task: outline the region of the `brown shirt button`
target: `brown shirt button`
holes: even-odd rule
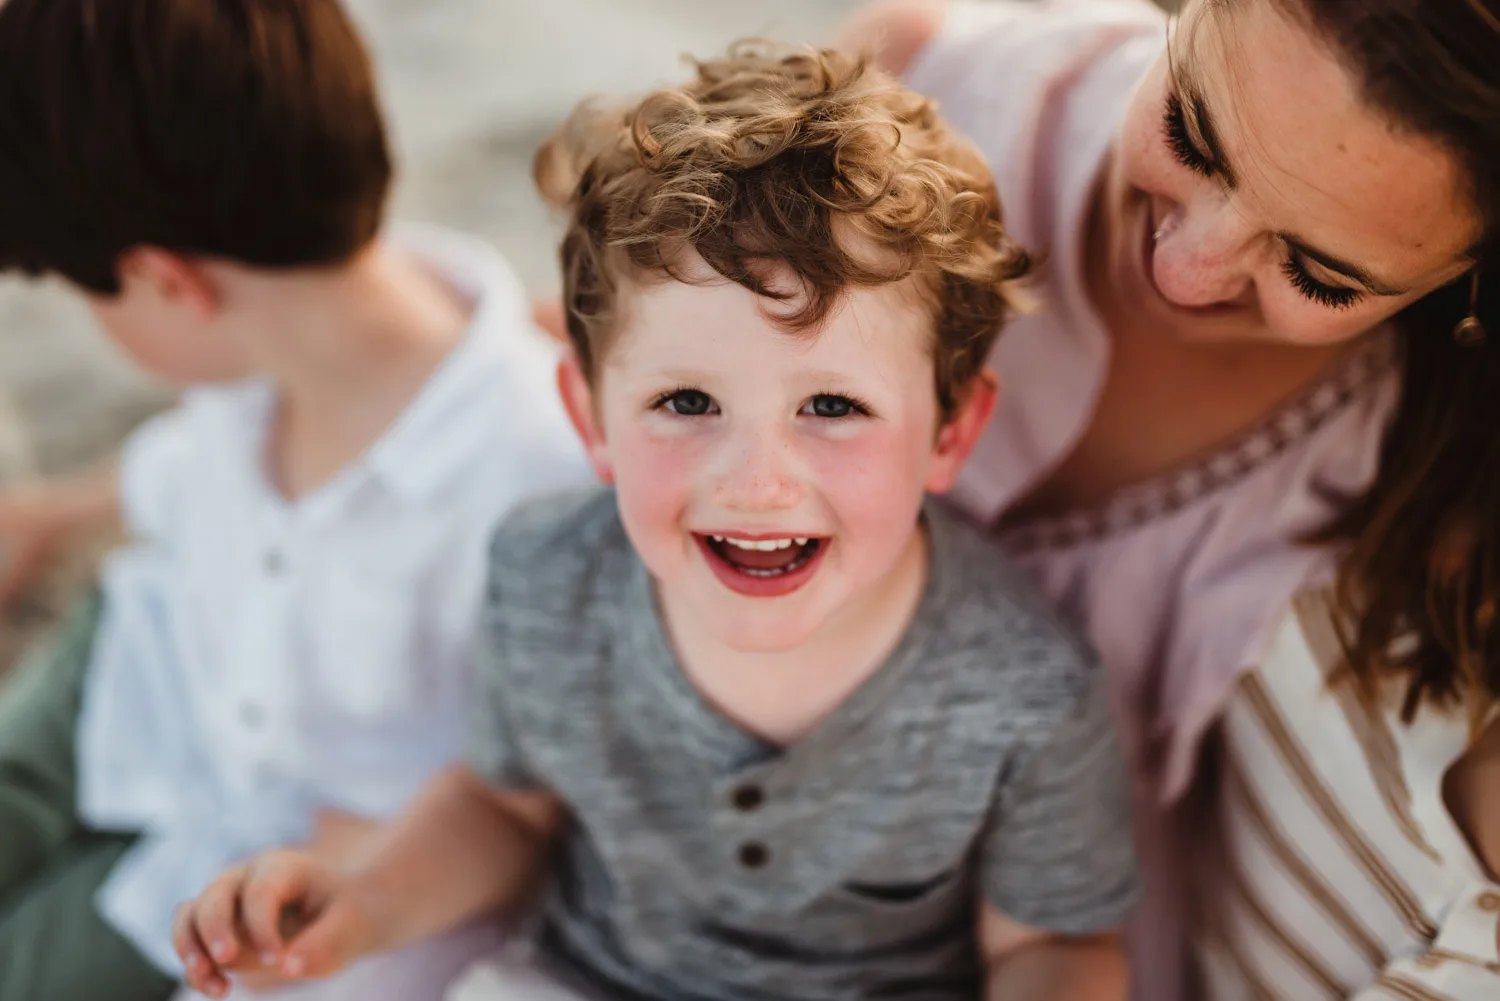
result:
[[[1500,893],[1490,892],[1484,892],[1477,899],[1477,903],[1480,909],[1486,912],[1496,913],[1500,913]]]
[[[766,865],[769,860],[769,851],[764,844],[756,842],[750,842],[741,846],[739,850],[739,860],[746,869],[759,869]]]
[[[760,807],[765,802],[765,795],[763,789],[756,785],[746,785],[740,787],[733,792],[732,799],[733,806],[738,810],[746,812],[752,811]]]

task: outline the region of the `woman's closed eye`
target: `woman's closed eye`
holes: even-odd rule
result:
[[[1218,171],[1218,166],[1212,158],[1200,150],[1188,131],[1184,107],[1179,96],[1174,93],[1167,96],[1163,114],[1163,129],[1168,146],[1180,164],[1205,177],[1213,177]]]
[[[1332,285],[1317,280],[1309,272],[1305,263],[1297,253],[1289,250],[1287,258],[1282,262],[1282,271],[1286,278],[1304,297],[1325,307],[1336,310],[1346,309],[1356,304],[1364,296],[1361,291],[1344,286]]]
[[[1214,157],[1202,150],[1188,129],[1184,106],[1180,97],[1174,93],[1167,96],[1163,114],[1163,129],[1166,142],[1176,160],[1183,166],[1205,178],[1221,175],[1221,167]],[[1281,266],[1282,274],[1301,296],[1326,308],[1340,310],[1348,308],[1360,301],[1364,293],[1357,289],[1320,281],[1311,274],[1305,261],[1295,251],[1289,250]]]

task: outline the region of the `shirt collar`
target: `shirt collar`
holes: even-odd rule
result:
[[[444,359],[402,415],[366,453],[360,464],[398,497],[414,505],[430,501],[456,475],[470,468],[483,439],[495,437],[497,424],[505,418],[505,379],[520,376],[550,379],[551,373],[525,363],[536,353],[541,335],[534,330],[522,285],[499,253],[484,242],[434,227],[407,225],[395,227],[389,238],[397,247],[413,255],[473,305],[471,319],[464,337]]]
[[[524,435],[525,410],[543,383],[550,393],[558,349],[533,327],[523,287],[502,256],[485,242],[436,227],[402,224],[385,236],[400,250],[415,257],[470,304],[472,314],[466,331],[394,423],[361,455],[323,485],[293,505],[303,517],[337,516],[373,482],[405,504],[421,506],[438,496],[459,475],[470,470],[500,429],[514,427],[517,435]],[[243,439],[245,471],[273,502],[282,503],[264,475],[263,449],[276,392],[270,380],[259,378],[198,394],[218,412],[229,440]]]

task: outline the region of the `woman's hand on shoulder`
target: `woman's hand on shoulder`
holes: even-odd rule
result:
[[[871,53],[880,67],[895,76],[901,76],[941,26],[946,6],[945,0],[882,0],[860,10],[845,21],[838,32],[835,43],[839,48]]]
[[[1475,854],[1493,877],[1500,878],[1500,718],[1496,718],[1463,756],[1448,770],[1443,783],[1444,799],[1454,820],[1467,838]]]

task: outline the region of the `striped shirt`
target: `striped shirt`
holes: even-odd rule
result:
[[[1469,745],[1470,731],[1464,715],[1425,707],[1408,727],[1393,708],[1371,707],[1348,682],[1334,680],[1341,657],[1327,591],[1304,591],[1273,633],[1261,664],[1242,678],[1219,728],[1219,779],[1212,807],[1219,834],[1213,859],[1199,868],[1192,896],[1198,913],[1195,948],[1204,1001],[1419,1001],[1500,999],[1500,886],[1487,873],[1443,802],[1443,776]]]

